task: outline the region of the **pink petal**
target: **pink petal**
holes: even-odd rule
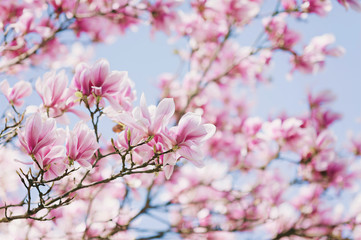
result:
[[[153,129],[152,129],[155,133],[159,131],[163,126],[168,124],[175,111],[175,107],[174,100],[171,98],[165,98],[159,103],[156,109],[154,121],[153,125]]]
[[[185,144],[179,147],[181,148],[176,152],[179,154],[183,157],[191,162],[196,166],[198,167],[202,167],[204,166],[203,159],[203,155],[200,150],[199,147],[192,144]]]
[[[108,76],[110,69],[109,63],[108,61],[104,59],[101,59],[95,63],[91,70],[91,74],[93,75],[92,84],[99,87],[103,85],[107,76]]]
[[[144,93],[141,95],[140,102],[140,106],[141,112],[144,118],[148,120],[150,124],[151,121],[151,119],[150,115],[146,101],[146,99]]]
[[[167,165],[163,167],[163,169],[166,179],[169,180],[174,170],[174,165]]]
[[[216,127],[212,124],[203,124],[203,126],[205,129],[207,133],[204,137],[203,135],[202,141],[205,141],[212,137],[215,133],[216,131]]]

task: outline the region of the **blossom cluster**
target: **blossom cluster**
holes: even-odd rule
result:
[[[316,74],[325,67],[328,57],[340,57],[345,51],[342,47],[333,45],[336,39],[332,34],[315,35],[307,44],[293,21],[327,16],[334,6],[330,0],[281,0],[274,3],[260,0],[115,0],[97,1],[75,0],[0,1],[0,70],[9,79],[0,81],[0,91],[6,106],[1,118],[0,135],[0,183],[0,238],[9,239],[174,239],[242,239],[244,233],[258,239],[357,239],[361,237],[360,174],[361,137],[354,135],[342,150],[333,129],[334,124],[342,119],[342,115],[331,108],[335,95],[330,91],[307,91],[305,98],[306,111],[299,114],[281,114],[264,118],[256,116],[248,93],[257,91],[259,85],[270,84],[272,67],[277,67],[277,54],[285,54],[290,74]],[[143,24],[147,25],[152,39],[160,31],[179,43],[185,40],[186,44],[175,51],[183,64],[175,74],[165,73],[159,76],[160,98],[156,105],[148,104],[145,94],[141,94],[138,103],[131,72],[112,70],[106,58],[90,64],[91,46],[82,46],[84,42],[92,44],[109,42]],[[359,11],[361,7],[359,0],[338,0],[339,7]],[[261,33],[252,39],[244,34],[258,24]],[[39,70],[34,81],[25,78],[30,69]],[[36,104],[30,106],[29,96]],[[268,5],[274,5],[270,12]]]
[[[80,112],[72,108],[83,102],[88,109],[96,104],[98,110],[102,111],[118,124],[122,125],[123,129],[118,135],[115,146],[121,151],[125,151],[131,146],[139,146],[134,149],[134,157],[130,160],[140,165],[152,158],[155,153],[169,153],[159,157],[157,164],[163,164],[167,179],[171,176],[174,166],[180,158],[185,158],[198,166],[202,166],[203,154],[198,146],[215,134],[215,126],[211,124],[203,124],[200,115],[193,113],[187,113],[180,120],[177,126],[168,128],[175,111],[175,105],[173,99],[165,98],[156,106],[148,106],[143,94],[140,101],[140,106],[132,109],[132,102],[135,97],[131,87],[131,81],[127,76],[127,72],[110,71],[108,62],[103,59],[90,66],[83,64],[78,65],[69,88],[67,88],[67,77],[64,71],[58,73],[54,72],[45,73],[43,79],[38,79],[36,83],[36,89],[43,102],[36,112],[27,118],[24,129],[18,132],[19,140],[26,153],[32,157],[36,166],[45,172],[43,179],[47,180],[62,175],[66,168],[76,162],[85,167],[91,166],[96,156],[96,152],[100,147],[98,143],[99,137],[83,122],[77,123],[73,130],[57,128],[56,121],[66,112]],[[26,97],[31,90],[31,86],[23,83],[17,84],[10,89],[6,80],[2,84],[7,97],[10,104],[19,106],[20,99]],[[105,110],[106,104],[103,99],[108,99],[110,104]],[[85,113],[78,113],[79,117]]]

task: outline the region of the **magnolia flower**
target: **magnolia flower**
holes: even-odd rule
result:
[[[260,9],[260,1],[249,1],[227,0],[223,0],[221,1],[214,1],[215,3],[215,8],[222,9],[224,14],[228,17],[233,20],[234,19],[238,25],[243,25],[249,22],[259,13]]]
[[[45,171],[44,175],[44,179],[47,180],[54,178],[60,175],[65,171],[66,167],[66,159],[65,150],[64,146],[60,145],[55,145],[57,146],[47,146],[39,150],[35,156],[36,159],[40,167]]]
[[[211,137],[215,134],[216,128],[213,124],[201,124],[201,116],[197,114],[189,112],[182,117],[179,122],[178,126],[174,127],[170,129],[170,138],[172,142],[173,148],[175,152],[165,155],[163,162],[165,174],[167,179],[169,179],[173,171],[176,160],[180,158],[184,158],[188,160],[198,167],[203,166],[203,154],[201,150],[200,145]]]
[[[74,108],[76,104],[76,101],[74,101],[74,90],[67,88],[68,80],[64,70],[57,73],[55,71],[51,71],[44,74],[43,79],[39,78],[36,82],[35,86],[37,92],[43,101],[43,105],[36,110],[38,111],[46,113],[49,117],[56,118],[57,121],[64,124],[69,124],[70,120],[68,118],[65,114],[67,112],[71,112],[73,113],[83,120],[88,120],[90,119],[89,115],[79,110]]]
[[[144,94],[142,94],[140,101],[140,107],[135,108],[131,115],[128,113],[123,113],[119,115],[119,121],[126,125],[131,127],[140,131],[147,136],[153,136],[161,132],[168,124],[175,111],[175,105],[173,99],[169,98],[164,98],[156,107],[152,106],[148,107],[146,101]]]
[[[304,49],[302,55],[294,55],[291,60],[294,66],[292,70],[293,71],[296,69],[304,73],[315,73],[321,69],[322,69],[325,63],[326,56],[331,56],[338,57],[343,55],[345,51],[342,47],[338,47],[330,48],[330,45],[335,41],[335,37],[330,34],[325,34],[321,36],[314,37],[308,45]]]
[[[37,112],[26,120],[25,127],[24,131],[18,131],[18,135],[20,143],[29,155],[35,155],[42,148],[48,146],[52,146],[57,140],[58,135],[56,131],[56,125],[55,120],[50,118],[42,119],[41,114]]]
[[[66,153],[68,157],[71,165],[75,160],[81,165],[85,167],[92,165],[90,162],[92,157],[95,152],[99,147],[96,137],[93,130],[89,129],[89,128],[84,122],[79,122],[72,131],[68,132],[67,140],[66,145]]]
[[[316,108],[321,106],[322,105],[332,102],[336,99],[336,97],[332,92],[328,90],[325,90],[313,95],[311,91],[308,91],[307,95],[307,99],[310,107],[312,108]]]
[[[41,98],[43,102],[44,106],[49,107],[53,107],[53,106],[64,102],[65,101],[66,93],[65,89],[66,89],[68,81],[68,79],[65,73],[65,71],[61,71],[57,75],[55,71],[53,71],[45,73],[43,79],[38,79],[35,86],[37,91]]]
[[[17,22],[13,24],[11,24],[14,29],[16,33],[21,34],[25,34],[31,32],[35,30],[35,26],[34,21],[35,17],[33,12],[31,10],[25,9]]]
[[[288,27],[286,23],[285,19],[288,15],[286,13],[273,17],[266,18],[263,20],[263,24],[270,40],[274,46],[275,48],[292,49],[296,43],[300,40],[300,36],[297,32],[290,29]]]
[[[182,2],[178,1],[168,1],[158,0],[153,3],[155,4],[148,3],[148,11],[153,14],[151,16],[151,20],[152,32],[155,32],[157,30],[161,30],[168,34],[169,34],[171,30],[175,23],[177,23],[178,17],[177,13],[174,9]]]
[[[361,135],[360,135],[353,137],[351,135],[350,140],[350,147],[349,147],[352,152],[356,155],[361,155]]]
[[[136,129],[127,127],[126,129],[119,134],[117,139],[115,142],[115,146],[119,149],[120,149],[124,150],[129,148],[129,145],[133,146],[150,139],[144,139],[144,133]],[[140,146],[138,146],[132,150],[132,161],[137,164],[141,164],[148,160],[152,158],[154,154],[154,149],[152,145],[153,144],[147,143],[149,144],[144,144]]]
[[[9,102],[11,104],[17,107],[21,107],[25,101],[21,100],[21,99],[26,97],[30,95],[32,91],[32,88],[30,83],[29,82],[21,81],[17,82],[13,87],[14,88],[10,88],[9,83],[5,80],[1,82],[0,83],[0,89],[1,91],[5,96]]]
[[[317,15],[323,16],[328,15],[326,14],[332,10],[332,5],[330,0],[303,0],[303,2],[301,5],[301,9],[305,12],[319,14]]]
[[[82,93],[82,94],[87,96],[91,94],[92,89],[91,88],[91,72],[88,65],[84,63],[81,63],[76,66],[75,72],[72,83],[74,88]]]
[[[127,111],[131,111],[132,109],[132,104],[133,102],[136,98],[136,92],[137,91],[133,90],[134,84],[129,77],[128,77],[126,73],[123,78],[119,81],[119,90],[116,94],[111,97],[107,98],[113,109],[117,111],[123,111],[123,110]]]
[[[263,126],[263,130],[266,138],[267,138],[275,140],[279,140],[283,139],[285,140],[290,139],[288,140],[294,139],[300,136],[300,128],[303,122],[301,120],[294,118],[289,118],[283,121],[280,118],[276,119],[271,122],[264,122]]]
[[[110,101],[114,100],[111,98],[120,91],[121,83],[125,77],[127,79],[127,73],[125,72],[114,71],[110,72],[109,65],[108,61],[101,59],[92,66],[88,66],[86,63],[80,64],[76,67],[75,74],[73,80],[73,88],[78,91],[82,94],[86,96],[90,96],[90,101],[93,101],[94,95],[98,97],[104,97]]]

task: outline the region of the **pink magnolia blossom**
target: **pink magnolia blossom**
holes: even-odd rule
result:
[[[65,71],[61,71],[57,75],[55,71],[50,71],[52,72],[45,73],[42,80],[39,78],[36,82],[36,90],[40,96],[43,101],[44,106],[47,107],[53,107],[64,102],[66,93],[66,89],[68,82],[67,76],[65,75]]]
[[[22,15],[20,16],[18,21],[14,24],[13,25],[15,31],[19,34],[26,34],[32,31],[34,31],[35,26],[34,21],[34,13],[28,9],[24,10]]]
[[[171,29],[177,21],[178,17],[177,13],[174,10],[175,7],[180,4],[179,0],[166,1],[160,0],[158,0],[153,4],[148,3],[148,9],[147,9],[151,14],[151,21],[152,31],[156,30],[160,30],[165,32],[165,33],[169,34]]]
[[[300,229],[305,229],[305,236],[323,236],[332,234],[332,236],[338,236],[335,238],[343,238],[342,228],[331,228],[328,226],[343,224],[345,221],[343,208],[341,204],[334,203],[333,202],[331,206],[322,196],[324,191],[321,186],[317,184],[312,183],[301,187],[299,193],[291,200],[301,216],[298,216],[298,221],[292,228],[297,230]]]
[[[344,187],[351,187],[353,180],[356,176],[356,172],[350,171],[347,167],[351,162],[346,159],[341,158],[332,150],[326,150],[319,153],[315,156],[312,159],[311,165],[307,166],[303,171],[312,171],[311,175],[309,180],[321,183],[324,186],[332,185],[336,185]]]
[[[327,13],[331,11],[332,7],[331,1],[329,0],[303,0],[301,7],[304,12],[311,13],[315,13],[321,16],[325,16]]]
[[[215,126],[212,124],[202,124],[201,121],[201,116],[197,114],[193,113],[186,113],[180,120],[178,126],[172,129],[176,134],[176,139],[175,139],[178,146],[181,147],[181,143],[185,145],[190,142],[196,142],[200,143],[205,141],[214,135],[214,134],[216,130]]]
[[[89,18],[81,18],[77,19],[73,25],[74,30],[78,37],[79,37],[81,33],[86,33],[94,41],[110,41],[112,36],[114,36],[114,33],[123,34],[125,33],[127,29],[140,23],[138,17],[140,14],[139,9],[133,6],[126,4],[129,6],[124,6],[124,2],[120,3],[109,4],[109,2],[101,1],[94,1],[92,5],[98,5],[98,8],[104,8],[99,4],[106,6],[107,9],[103,9],[99,11],[103,11],[108,12],[105,17],[97,16]],[[118,4],[119,9],[109,9],[109,5],[110,6],[117,6]],[[86,9],[85,13],[88,11]]]
[[[342,117],[342,115],[340,113],[334,112],[330,110],[315,110],[311,112],[311,117],[313,121],[316,126],[317,130],[321,130],[326,128],[336,121],[341,119]]]
[[[92,74],[91,67],[89,66],[85,63],[81,63],[76,66],[75,72],[72,83],[75,89],[75,90],[80,91],[83,95],[90,96],[93,90],[92,88],[93,84],[92,82],[93,78]],[[102,80],[104,81],[109,72],[109,65],[105,62],[98,62],[100,63],[96,63],[96,64],[98,68],[98,79],[103,76]],[[101,75],[99,71],[103,66]]]
[[[306,133],[304,139],[303,146],[302,146],[298,149],[301,154],[302,161],[309,161],[310,157],[312,157],[315,153],[324,151],[325,150],[329,150],[333,147],[336,140],[336,136],[330,131],[328,130],[324,130],[319,133],[317,133],[315,129],[311,127],[306,129]]]
[[[38,109],[46,114],[50,117],[56,118],[56,120],[62,123],[68,124],[69,120],[64,113],[67,112],[71,112],[73,113],[83,120],[89,120],[89,115],[75,108],[76,102],[72,101],[74,97],[74,93],[71,89],[67,88],[68,79],[64,71],[57,73],[57,75],[55,71],[51,71],[44,74],[43,78],[36,81],[36,90],[40,96],[44,104]]]
[[[69,0],[62,1],[54,0],[50,0],[47,2],[53,6],[55,11],[59,13],[66,12],[73,12],[71,11],[75,8],[76,2],[77,1]]]
[[[287,146],[293,149],[298,146],[301,142],[303,135],[303,130],[301,127],[303,123],[302,120],[301,120],[294,118],[289,118],[283,121],[280,119],[276,119],[271,122],[265,122],[263,125],[263,130],[266,137],[277,141],[279,144]]]
[[[82,166],[86,167],[91,165],[91,159],[93,155],[99,147],[94,131],[89,128],[85,123],[79,122],[72,131],[68,132],[67,140],[66,145],[66,153],[71,164],[74,161],[78,162]]]
[[[292,10],[297,9],[297,1],[295,0],[281,0],[282,5],[285,10],[288,11],[294,11]]]
[[[124,131],[119,134],[116,143],[115,141],[115,145],[118,149],[123,150],[128,149],[130,144],[130,146],[134,146],[138,144],[147,140],[148,139],[144,139],[144,133],[140,131],[137,129],[127,127]],[[149,144],[144,144],[135,148],[132,152],[132,158],[133,162],[137,164],[141,164],[148,160],[152,158],[154,154],[154,149],[152,145],[155,145],[151,143],[147,143]]]
[[[297,32],[290,29],[288,27],[285,21],[285,19],[287,15],[288,14],[284,13],[271,18],[268,18],[263,20],[263,24],[271,42],[276,48],[278,47],[284,49],[292,49],[295,44],[300,40],[300,36]]]
[[[142,94],[140,101],[140,106],[134,109],[131,115],[127,113],[123,113],[119,115],[119,121],[126,125],[139,130],[146,136],[153,136],[160,133],[167,126],[171,119],[175,111],[175,107],[173,99],[169,98],[162,99],[158,105],[159,106],[152,106],[148,107],[146,101],[144,94]]]
[[[336,99],[336,97],[332,92],[328,90],[325,90],[313,95],[311,91],[308,92],[307,97],[307,98],[310,108],[317,108],[321,106],[322,105],[332,102]]]
[[[336,142],[337,139],[335,135],[332,131],[328,130],[324,130],[319,134],[318,135],[316,139],[315,144],[314,146],[317,151],[321,151],[332,148]]]
[[[0,62],[1,63],[0,67],[1,66],[11,59],[16,57],[20,55],[24,52],[26,52],[29,48],[26,44],[26,39],[25,41],[24,37],[17,37],[9,42],[8,45],[9,48],[13,48],[15,50],[9,51],[3,51],[6,49],[2,49],[1,52],[1,53],[3,57]],[[19,66],[18,69],[9,69],[11,73],[12,72],[16,72],[16,70],[21,70],[25,68],[24,66]]]
[[[242,130],[245,134],[249,136],[253,136],[255,135],[261,130],[263,122],[260,118],[256,117],[250,118],[252,117],[248,118],[247,118],[242,127]]]
[[[245,0],[241,1],[237,0],[224,0],[216,2],[219,4],[218,7],[223,10],[225,15],[235,21],[238,25],[242,26],[248,23],[257,15],[260,10],[260,1],[258,0],[252,1],[254,0]]]
[[[9,1],[1,1],[0,4],[0,26],[1,28],[10,23],[14,22],[14,20],[16,20],[22,15],[23,11],[26,6],[25,4],[20,4],[19,2]]]
[[[302,55],[294,55],[292,59],[292,63],[294,64],[293,72],[296,69],[304,73],[315,73],[324,67],[325,63],[326,56],[333,56],[338,57],[343,55],[345,51],[342,47],[329,48],[329,45],[333,43],[335,40],[334,36],[330,34],[325,34],[325,35],[314,37],[308,45],[304,49]]]
[[[96,97],[102,97],[106,98],[111,101],[113,96],[117,94],[120,90],[121,83],[123,79],[127,77],[126,72],[114,71],[110,72],[109,65],[108,61],[101,59],[92,66],[88,66],[86,63],[80,64],[76,67],[75,73],[72,84],[74,89],[81,92],[85,96],[89,97],[89,102],[92,103]]]
[[[32,88],[30,83],[29,82],[21,81],[17,82],[11,89],[7,80],[3,80],[0,84],[0,89],[1,91],[5,96],[9,102],[11,104],[17,107],[21,107],[22,106],[24,102],[22,99],[30,95],[32,91]]]
[[[118,137],[116,142],[115,143],[118,148],[122,149],[126,149],[129,147],[129,143],[132,146],[134,146],[140,143],[144,138],[144,133],[138,130],[138,129],[126,127],[125,130],[118,134]]]
[[[76,19],[78,20],[73,24],[74,31],[78,37],[83,33],[87,33],[92,40],[100,42],[109,41],[110,32],[113,31],[113,32],[117,31],[117,28],[109,19],[101,17],[94,17],[92,18],[84,18]]]
[[[132,105],[133,103],[136,99],[136,92],[134,89],[134,84],[127,74],[124,74],[123,78],[119,81],[119,90],[116,94],[111,97],[108,98],[109,103],[110,103],[112,108],[113,108],[117,111],[131,111],[133,107]]]
[[[40,113],[37,112],[31,116],[26,120],[25,127],[24,131],[18,131],[18,134],[20,143],[29,155],[35,155],[42,148],[47,146],[51,146],[57,141],[58,135],[56,131],[56,124],[54,119],[50,118],[43,119]]]
[[[166,158],[163,163],[164,166],[169,166],[165,168],[165,173],[168,180],[173,171],[173,169],[177,159],[184,158],[188,160],[194,164],[199,167],[203,166],[203,154],[201,150],[200,145],[214,135],[216,131],[216,127],[212,124],[201,124],[201,116],[197,114],[189,112],[182,117],[179,122],[178,126],[174,127],[170,129],[171,139],[173,145],[176,153],[172,153],[165,156]]]
[[[227,23],[224,21],[217,21],[219,17],[215,18],[208,18],[214,21],[207,20],[196,14],[186,14],[180,13],[179,17],[182,18],[178,27],[177,25],[176,31],[181,35],[190,36],[192,39],[199,43],[204,42],[217,42],[220,37],[224,37],[227,33]],[[208,11],[213,13],[213,9]]]
[[[356,136],[352,137],[350,139],[350,147],[349,147],[352,152],[356,155],[360,156],[361,154],[361,135]]]
[[[238,78],[246,85],[255,85],[256,81],[264,82],[268,81],[262,76],[263,71],[267,68],[271,59],[271,51],[267,50],[261,50],[259,56],[251,56],[252,49],[249,47],[241,47],[236,41],[228,40],[222,49],[222,51],[218,54],[219,62],[215,67],[212,72],[214,71],[215,75],[210,77],[210,79],[218,76],[223,74],[224,70],[229,68],[233,64],[236,62],[237,64],[230,72],[228,75],[229,76],[229,80],[221,85],[221,88],[228,88],[232,89],[230,80]],[[213,50],[204,50],[208,53],[214,51],[214,47]],[[206,59],[210,56],[205,56]],[[200,56],[202,62],[202,56]]]
[[[40,149],[35,156],[35,157],[41,168],[45,171],[44,175],[44,179],[47,180],[54,178],[62,174],[65,170],[67,165],[65,151],[65,147],[61,145],[57,145],[53,146],[47,146],[43,148]],[[36,163],[35,166],[37,167]]]

